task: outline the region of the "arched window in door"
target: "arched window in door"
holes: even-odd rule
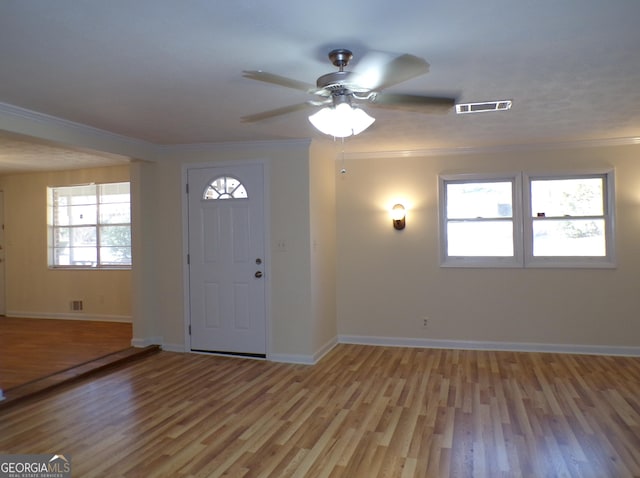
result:
[[[236,178],[229,176],[220,176],[210,182],[204,193],[203,198],[205,200],[239,199],[243,199],[248,198],[247,190],[243,184]]]

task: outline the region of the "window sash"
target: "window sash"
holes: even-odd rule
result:
[[[49,188],[49,266],[53,268],[131,268],[131,235],[129,182],[78,186],[68,186],[57,188]]]
[[[464,220],[454,219],[447,221],[447,254],[451,257],[514,257],[513,229],[514,224],[512,219],[493,218],[483,219],[470,219]],[[465,241],[462,237],[465,233],[477,239],[473,242]]]
[[[521,175],[512,173],[496,175],[468,174],[441,175],[439,179],[441,262],[442,267],[520,267],[522,260],[521,248],[516,247],[521,241],[521,197],[515,192],[520,191]],[[510,217],[505,210],[501,212],[497,202],[492,201],[499,209],[495,211],[495,215],[485,212],[483,217],[470,217],[462,218],[460,213],[451,218],[447,217],[448,185],[475,184],[479,186],[497,183],[509,183],[511,192],[511,205]],[[462,222],[467,223],[469,231],[475,227],[477,231],[481,230],[481,225],[507,223],[511,224],[511,247],[508,255],[503,250],[499,253],[491,253],[494,244],[485,244],[485,252],[474,255],[455,255],[456,248],[452,242],[456,239],[450,234],[452,225],[460,224]]]

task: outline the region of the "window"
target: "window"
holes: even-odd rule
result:
[[[460,175],[440,176],[441,262],[443,266],[462,267],[613,267],[613,220],[614,214],[613,171],[603,173],[560,175],[539,175],[513,174],[504,176]]]
[[[123,183],[95,184],[76,186],[48,188],[48,231],[49,266],[55,268],[131,268],[130,190],[128,181]]]
[[[242,183],[238,179],[228,176],[222,176],[211,181],[204,193],[203,199],[207,200],[240,199],[244,199],[248,197],[246,189]]]
[[[528,219],[525,223],[526,237],[527,261],[529,266],[613,266],[613,235],[614,213],[613,172],[604,173],[563,176],[527,176],[528,190],[526,196]]]

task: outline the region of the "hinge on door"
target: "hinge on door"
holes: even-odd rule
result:
[[[190,254],[187,254],[187,264],[190,265]]]
[[[186,183],[186,189],[185,187],[186,191],[186,194],[190,193],[189,192],[189,183]]]
[[[189,330],[189,335],[191,335],[191,326],[190,324],[188,328]]]

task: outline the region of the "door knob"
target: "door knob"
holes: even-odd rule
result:
[[[263,272],[261,271],[256,271],[254,275],[257,278],[261,278],[263,276]]]

